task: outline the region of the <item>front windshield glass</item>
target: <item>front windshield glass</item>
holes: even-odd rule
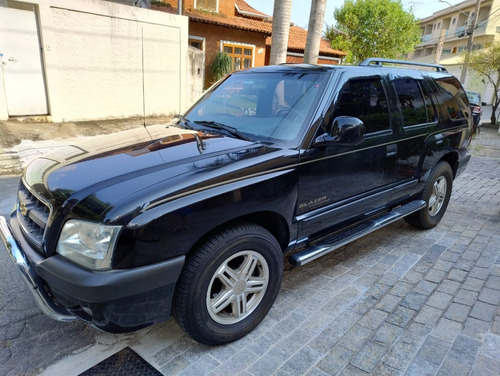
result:
[[[276,72],[274,73],[245,73],[235,74],[229,77],[213,90],[209,92],[185,114],[185,119],[191,124],[212,126],[221,124],[230,127],[249,139],[272,142],[281,142],[292,144],[297,142],[304,128],[308,125],[312,113],[324,88],[327,76],[322,72]]]

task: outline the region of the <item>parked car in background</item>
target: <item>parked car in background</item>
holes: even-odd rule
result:
[[[257,326],[270,310],[282,283],[285,256],[291,265],[299,267],[401,218],[418,228],[429,229],[437,225],[445,213],[452,191],[453,181],[467,167],[472,131],[471,110],[461,83],[440,65],[416,64],[434,68],[435,72],[382,65],[386,63],[404,65],[409,62],[370,58],[358,66],[278,65],[236,71],[215,85],[175,123],[170,124],[155,138],[145,129],[140,129],[142,137],[124,139],[114,135],[104,141],[69,146],[32,162],[25,171],[20,183],[16,208],[7,221],[0,215],[0,236],[45,314],[65,322],[79,318],[107,332],[129,332],[169,319],[172,314],[191,337],[203,344],[219,345],[239,339]]]
[[[473,132],[480,134],[480,122],[482,111],[482,106],[487,104],[485,102],[481,102],[481,94],[477,92],[470,91],[466,91],[467,96],[470,104],[472,114],[473,122]]]

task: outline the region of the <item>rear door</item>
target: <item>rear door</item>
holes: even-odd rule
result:
[[[430,95],[428,87],[430,80],[420,72],[411,70],[401,70],[400,74],[389,74],[389,89],[395,97],[398,110],[394,119],[394,127],[399,128],[398,132],[400,136],[397,145],[397,154],[396,167],[393,171],[395,180],[400,183],[394,190],[393,199],[396,200],[417,192],[420,188],[417,184],[417,179],[422,173],[422,155],[425,149],[425,144],[429,136],[438,131],[438,116]]]

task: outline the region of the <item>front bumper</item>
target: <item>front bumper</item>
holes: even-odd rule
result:
[[[10,219],[10,227],[4,217],[0,216],[0,236],[8,252],[20,271],[41,310],[48,316],[59,321],[72,321],[79,318],[103,330],[110,332],[127,332],[159,322],[167,320],[170,316],[172,301],[176,283],[184,264],[184,256],[151,265],[130,269],[102,271],[92,271],[81,268],[59,255],[44,258],[31,248],[22,236],[14,214]]]
[[[44,286],[42,281],[26,257],[26,256],[18,246],[13,236],[8,227],[6,219],[2,216],[0,216],[0,236],[10,256],[20,271],[24,281],[28,286],[36,301],[43,313],[52,318],[59,321],[72,321],[76,320],[76,316],[63,307],[56,304],[49,296]]]

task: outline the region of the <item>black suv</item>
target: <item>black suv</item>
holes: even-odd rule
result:
[[[406,62],[370,59],[357,66],[279,65],[234,72],[209,90],[190,110],[162,130],[140,129],[144,135],[112,136],[103,142],[69,146],[31,163],[22,176],[16,209],[8,223],[0,217],[0,232],[8,249],[45,313],[59,320],[81,319],[108,332],[128,332],[168,319],[173,314],[182,328],[199,342],[213,345],[226,343],[242,337],[258,325],[270,309],[280,289],[285,258],[294,266],[302,265],[401,218],[425,230],[437,225],[448,206],[454,178],[464,170],[470,157],[466,152],[471,140],[471,116],[468,100],[460,82],[439,65],[427,71],[383,65]]]

